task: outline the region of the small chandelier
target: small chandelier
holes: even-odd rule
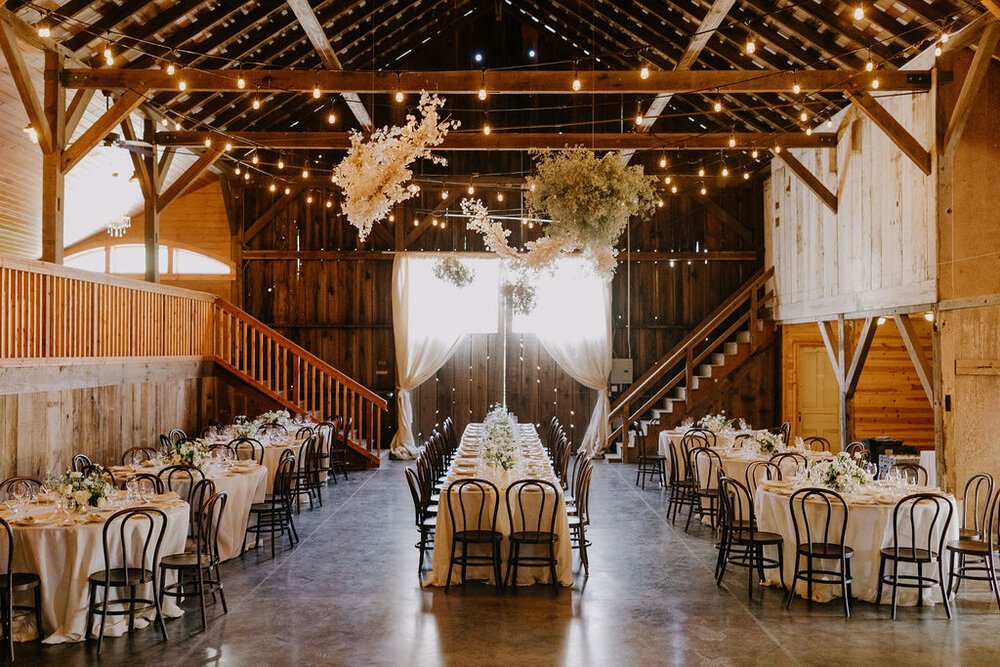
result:
[[[123,213],[118,216],[110,218],[106,223],[106,228],[108,235],[114,238],[121,238],[131,226],[131,218],[127,213]]]

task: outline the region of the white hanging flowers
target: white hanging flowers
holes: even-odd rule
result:
[[[530,284],[525,276],[521,276],[515,281],[506,283],[502,286],[501,291],[503,296],[515,314],[528,315],[534,310],[536,303],[536,289],[534,285]]]
[[[433,272],[436,277],[444,282],[450,283],[456,287],[463,288],[471,284],[475,277],[475,272],[455,257],[449,256],[438,260],[433,267]]]
[[[470,216],[468,228],[481,234],[488,249],[507,259],[515,270],[535,270],[551,267],[558,255],[579,252],[592,263],[594,271],[609,281],[615,272],[618,241],[631,216],[652,212],[657,202],[653,178],[645,176],[641,166],[625,166],[617,153],[609,153],[600,159],[589,149],[576,147],[557,150],[533,150],[531,154],[537,158],[536,173],[527,179],[528,189],[525,198],[530,214],[547,219],[543,236],[536,241],[525,243],[526,253],[519,253],[508,242],[509,233],[498,221],[490,219],[486,208],[480,200],[462,202],[463,213]]]
[[[405,125],[379,128],[366,139],[360,132],[354,131],[350,135],[351,147],[334,171],[334,177],[343,189],[344,197],[342,208],[349,222],[358,229],[360,240],[364,240],[369,234],[374,223],[385,218],[395,204],[411,198],[419,192],[419,186],[411,182],[413,175],[410,165],[419,158],[429,159],[436,164],[446,165],[445,159],[432,153],[430,148],[440,145],[449,131],[461,125],[457,120],[440,120],[439,110],[446,101],[435,94],[422,92],[418,108],[421,118],[409,114]]]

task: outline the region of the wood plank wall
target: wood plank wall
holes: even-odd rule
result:
[[[937,210],[935,175],[926,176],[869,120],[852,107],[836,116],[839,137],[836,149],[807,149],[790,151],[840,199],[838,213],[834,214],[779,160],[772,160],[765,217],[765,228],[768,264],[775,265],[779,320],[786,321],[822,319],[883,308],[934,303],[937,268],[936,220]],[[930,94],[881,96],[878,102],[927,148],[933,144],[935,122],[933,98]]]
[[[907,444],[930,449],[934,446],[934,414],[895,324],[889,320],[878,328],[858,384],[854,400],[854,424],[855,439],[885,435],[903,439]],[[793,436],[807,436],[815,434],[798,432],[796,403],[798,390],[798,381],[796,346],[810,346],[822,349],[824,345],[816,323],[782,326],[782,420],[791,422]],[[931,334],[932,325],[919,315],[914,315],[911,320],[928,358],[933,358]],[[834,392],[828,398],[831,410],[836,413],[839,397]]]
[[[246,262],[243,296],[245,309],[352,377],[385,395],[394,391],[396,374],[391,311],[391,254],[382,259],[282,260],[254,260]],[[687,330],[715,308],[761,265],[757,262],[678,262],[672,268],[666,260],[620,264],[613,285],[614,354],[634,357],[637,376],[681,339]],[[711,250],[754,249],[754,239],[760,239],[760,185],[753,183],[714,196],[728,216],[699,198],[675,197],[649,221],[632,225],[631,249],[641,251],[687,251],[707,247]],[[446,415],[454,415],[460,425],[468,418],[477,419],[501,396],[502,342],[499,335],[470,336],[450,361],[414,394],[416,432],[425,436]],[[578,434],[582,434],[593,405],[593,394],[560,371],[531,335],[508,339],[508,401],[525,420],[546,421],[554,412]],[[313,204],[306,204],[304,192],[247,244],[247,258],[259,250],[305,250],[350,251],[358,249],[355,232],[339,214],[335,194],[316,191]],[[446,220],[446,228],[427,228],[407,249],[411,250],[483,250],[481,239],[465,233],[460,220],[438,214],[439,220]],[[411,206],[401,206],[394,212],[403,236],[412,232],[414,219],[424,225],[440,199],[438,192],[428,192]],[[281,195],[261,189],[244,190],[246,228]],[[391,250],[396,227],[383,223],[385,234],[376,232],[362,248],[369,251]],[[537,236],[538,231],[516,224],[512,242],[519,243]],[[750,240],[733,233],[729,215],[741,219],[751,231]],[[631,349],[625,328],[631,317]],[[330,209],[322,204],[328,196],[335,205]],[[492,199],[494,194],[481,191],[476,193]],[[451,194],[457,208],[459,192]]]

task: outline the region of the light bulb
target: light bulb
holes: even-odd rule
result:
[[[478,96],[479,100],[485,100],[487,97],[487,92],[485,88],[480,88],[478,92]]]
[[[754,159],[757,159],[759,155],[759,151],[758,150],[754,148],[751,153],[751,157]]]
[[[659,163],[660,168],[666,168],[667,164],[667,160],[666,160],[665,156],[664,156],[660,158]]]
[[[271,192],[275,192],[276,191],[276,187],[275,183],[272,182],[269,187],[269,189]]]
[[[285,164],[283,160],[279,158],[277,165],[278,169],[280,170],[284,169]]]
[[[950,37],[949,33],[944,31],[941,35],[940,40],[941,43],[947,43]]]
[[[484,135],[490,135],[491,133],[491,129],[490,125],[488,123],[484,124],[482,129]]]
[[[705,171],[704,167],[700,167],[698,171],[698,176],[700,177],[704,177],[705,175]]]
[[[533,181],[529,186],[529,191],[534,192],[536,189],[536,185]]]
[[[230,142],[226,142],[224,146],[224,152],[228,152],[232,150],[232,145]]]
[[[308,179],[310,174],[309,170],[305,167],[302,172],[302,178],[304,179]]]
[[[392,213],[390,213],[388,217],[389,222],[394,222],[395,220],[395,215]]]
[[[939,57],[942,53],[942,49],[940,45],[937,45],[934,50],[935,57]]]
[[[175,74],[176,70],[175,66],[172,62],[167,64],[166,71],[168,75],[172,76]]]
[[[331,112],[328,115],[327,120],[328,124],[335,124],[336,122],[336,117],[335,113]]]
[[[881,325],[885,324],[887,320],[885,316],[880,316],[877,320],[877,325],[881,326]]]
[[[50,37],[51,33],[51,29],[46,21],[40,21],[37,25],[37,33],[40,38],[46,38]]]
[[[103,51],[103,56],[105,60],[111,60],[113,59],[113,55],[110,46],[106,46]]]
[[[755,53],[757,47],[755,39],[752,36],[747,39],[745,46],[745,52],[747,55],[751,55]]]
[[[168,125],[168,121],[167,118],[163,118],[160,120],[160,124],[165,127]]]
[[[245,89],[246,86],[246,82],[242,75],[237,79],[237,87],[240,89]]]
[[[774,147],[774,153],[778,154],[779,153],[781,152],[781,146],[777,144]]]
[[[414,227],[418,227],[420,223],[419,219],[414,219],[413,224]]]
[[[675,184],[671,186],[671,193],[676,194],[678,190],[677,185]]]
[[[664,202],[662,199],[658,199],[657,204],[657,205],[659,208],[663,208],[664,206]]]
[[[807,112],[803,110],[800,114],[800,120],[803,122],[807,121],[808,117],[808,116]]]
[[[438,221],[436,217],[433,217],[431,222],[432,226],[437,227],[438,225]]]
[[[286,186],[284,190],[284,194],[288,196],[291,192],[291,190],[289,186]]]
[[[872,89],[876,89],[877,90],[879,88],[880,84],[878,77],[874,77],[871,83],[871,85]]]
[[[252,156],[251,160],[254,165],[257,165],[259,162],[259,158],[257,154],[256,153]]]
[[[181,129],[181,125],[180,123],[175,121],[174,126],[175,131],[180,131]]]
[[[734,135],[731,135],[729,139],[729,146],[731,147],[735,147],[736,145],[736,140]]]
[[[664,183],[668,185],[672,182],[672,178],[670,175],[666,175],[664,179]]]
[[[397,90],[394,97],[396,103],[402,103],[405,99],[403,91]]]
[[[205,147],[211,147],[212,143],[212,141],[211,137],[207,137],[205,138],[204,143]]]
[[[743,175],[743,179],[745,180],[749,180],[750,176],[751,175],[747,172],[744,172]]]
[[[238,163],[234,171],[234,172],[236,175],[240,175],[241,173],[241,168]]]
[[[866,63],[865,67],[866,71],[870,72],[874,70],[874,64],[870,57],[869,57]]]
[[[721,112],[723,107],[721,101],[722,100],[717,99],[714,103],[713,108],[715,112]]]
[[[187,85],[186,81],[182,80],[179,83],[178,87],[180,91],[184,91],[187,89]]]
[[[309,194],[306,199],[307,204],[311,204],[313,201],[313,196],[310,194]]]
[[[573,81],[572,84],[572,90],[576,92],[580,91],[582,85],[580,80],[578,76],[576,76]]]
[[[700,189],[700,194],[704,196],[705,195],[707,194],[707,189],[703,184]]]
[[[534,222],[532,221],[528,221],[527,227],[529,228],[527,229],[533,229],[534,225]]]
[[[497,195],[497,201],[499,202],[503,202],[505,198],[504,193],[502,192],[498,192]]]
[[[312,91],[312,94],[313,98],[318,99],[321,95],[320,89],[319,89],[317,85],[314,85],[314,87]]]
[[[724,177],[728,177],[729,173],[729,172],[728,168],[724,166],[721,171],[721,175]]]
[[[858,4],[854,9],[853,16],[855,20],[863,20],[865,13],[864,8],[862,4]]]
[[[467,189],[467,194],[472,195],[475,193],[475,189],[473,185],[471,184],[470,184]]]
[[[244,174],[244,180],[246,181],[250,181],[250,173],[249,171],[245,171]]]
[[[330,200],[327,200],[326,203],[326,208],[332,208],[333,204],[334,203]],[[392,217],[394,216],[390,216],[390,219],[394,218]]]
[[[638,113],[635,120],[636,120],[636,124],[640,126],[643,124],[643,115],[640,113]]]
[[[650,72],[648,67],[647,66],[643,66],[640,71],[640,76],[642,80],[648,79]]]
[[[812,128],[811,127],[807,127],[805,131],[805,133],[807,136],[811,136],[813,132]]]
[[[792,90],[794,94],[799,94],[801,91],[801,87],[800,85],[796,80],[793,84]]]
[[[252,101],[252,108],[255,110],[259,110],[261,106],[261,102],[260,102],[259,98],[255,97]]]

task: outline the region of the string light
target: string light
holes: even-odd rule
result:
[[[736,141],[735,134],[731,133],[730,137],[728,142],[730,147],[735,147],[736,145]]]
[[[432,221],[431,222],[432,226],[437,227],[438,225],[438,221],[436,217],[432,217]]]
[[[698,170],[698,176],[700,177],[704,177],[706,172],[704,166],[700,166]]]
[[[278,163],[277,161],[277,166],[279,170],[283,170],[285,165],[283,159],[279,158]]]
[[[648,67],[644,65],[641,69],[640,72],[640,78],[644,80],[648,79],[650,74],[650,71]]]
[[[396,90],[394,98],[396,103],[401,103],[403,102],[405,98],[404,93],[400,90]]]
[[[224,152],[228,152],[232,150],[232,145],[229,141],[224,144]]]
[[[872,78],[871,85],[872,90],[876,90],[880,87],[880,82],[878,77],[877,75]]]
[[[271,192],[275,192],[276,190],[276,185],[273,181],[269,186],[269,191]]]
[[[935,57],[937,57],[941,56],[942,52],[942,48],[939,43],[935,46],[934,53]]]
[[[236,175],[240,175],[241,173],[241,167],[239,163],[237,163],[237,165],[234,171],[234,172]]]
[[[487,136],[491,134],[491,127],[488,121],[488,119],[484,124],[482,128],[483,134]]]
[[[205,138],[204,143],[205,147],[211,147],[212,143],[212,141],[211,137],[207,137]]]
[[[450,194],[448,190],[443,190],[441,193],[441,198],[442,200],[446,200],[449,198]]]
[[[753,34],[749,34],[747,38],[745,45],[744,50],[747,55],[752,55],[757,51],[757,46],[755,38]]]
[[[753,159],[757,159],[759,155],[759,151],[755,148],[751,151],[751,156]]]
[[[330,209],[333,205],[333,203],[331,200],[327,200],[325,206],[326,204],[326,208]],[[391,219],[394,216],[390,216]]]
[[[169,76],[173,76],[176,72],[176,68],[173,62],[171,62],[167,64],[166,71]]]
[[[328,124],[335,124],[337,119],[336,114],[332,111],[330,111],[328,115],[327,120]]]
[[[663,208],[665,204],[662,198],[661,198],[657,200],[657,205],[659,208]]]
[[[249,170],[244,172],[244,180],[246,181],[250,181],[251,175]]]
[[[808,115],[807,113],[804,109],[800,114],[800,120],[805,123],[808,119]]]
[[[781,151],[781,146],[778,144],[776,144],[773,149],[775,154],[779,154]]]
[[[469,195],[473,195],[475,193],[475,189],[474,184],[470,183],[467,188],[467,192]]]
[[[858,21],[864,19],[865,13],[864,5],[859,3],[855,8],[853,14],[854,19]]]
[[[670,190],[672,194],[676,194],[678,192],[678,188],[676,184],[675,184],[671,186]]]
[[[748,180],[750,179],[750,175],[749,172],[744,171],[743,174],[743,178],[744,180]]]
[[[801,93],[801,87],[799,83],[796,78],[793,82],[793,84],[792,89],[793,93],[797,95]]]
[[[704,196],[705,195],[707,194],[707,187],[702,183],[699,190],[700,194]]]
[[[874,63],[871,57],[870,52],[869,54],[866,63],[865,67],[866,71],[871,72],[874,70]]]
[[[308,168],[303,168],[302,173],[302,178],[304,179],[308,179],[310,174]]]
[[[313,198],[312,194],[308,194],[310,195],[307,195],[306,202],[307,204],[311,204],[313,202]]]
[[[318,86],[318,84],[314,84],[314,89],[313,87],[312,94],[313,98],[317,99],[321,97],[321,92]]]
[[[643,114],[642,114],[640,102],[637,101],[636,125],[642,126],[643,122]]]
[[[108,66],[112,66],[114,63],[114,59],[110,44],[107,44],[103,50],[103,54],[105,61]]]
[[[238,75],[237,84],[238,89],[242,89],[241,90],[246,88],[246,81],[242,74]]]
[[[259,110],[261,106],[261,103],[259,98],[255,96],[252,101],[252,106],[253,110]]]
[[[723,108],[721,97],[717,96],[714,103],[713,108],[716,113],[721,112]]]
[[[669,174],[667,175],[666,175],[664,179],[664,183],[667,185],[671,184],[672,180],[672,178]]]
[[[661,169],[666,168],[667,164],[667,159],[665,155],[666,154],[661,154],[660,160],[659,161],[659,165]]]
[[[805,133],[807,136],[811,136],[813,132],[812,128],[811,127],[807,127],[805,131]]]
[[[187,84],[185,80],[181,80],[178,85],[179,90],[182,91],[186,91],[187,87]]]
[[[291,190],[289,186],[286,186],[284,189],[284,193],[285,195],[289,195],[291,192]]]
[[[498,192],[497,195],[497,201],[499,202],[503,202],[505,198],[504,193],[502,192]]]
[[[582,87],[577,68],[577,64],[574,60],[574,78],[572,82],[572,90],[575,92],[579,92]]]
[[[721,171],[721,176],[724,177],[728,177],[729,175],[729,171],[728,169],[724,164]]]
[[[36,25],[37,33],[40,38],[48,38],[51,34],[51,30],[47,16],[41,19]]]
[[[175,120],[174,127],[175,131],[179,131],[181,130],[181,126],[180,122],[176,121]]]
[[[256,152],[252,155],[251,160],[251,162],[256,166],[259,162],[259,158]]]

